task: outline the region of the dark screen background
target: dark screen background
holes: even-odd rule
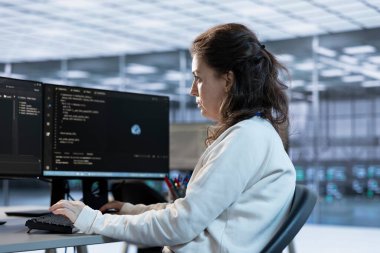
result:
[[[49,138],[45,137],[45,150],[52,149],[45,156],[45,166],[54,171],[107,172],[168,173],[169,167],[169,102],[168,97],[108,91],[102,91],[91,89],[50,86],[47,91],[47,98],[52,98],[51,105],[45,112],[51,114],[51,125],[50,130],[44,130],[52,133]],[[138,126],[137,131],[133,126]],[[53,157],[50,161],[48,156]]]
[[[42,144],[42,90],[41,83],[30,81],[20,80],[0,77],[0,176],[15,176],[20,177],[41,176]]]

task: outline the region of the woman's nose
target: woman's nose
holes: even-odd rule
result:
[[[192,84],[190,91],[190,95],[194,96],[198,96],[198,92],[197,85],[194,83],[196,83],[195,80]]]

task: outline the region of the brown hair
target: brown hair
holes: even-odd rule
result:
[[[265,118],[269,120],[277,132],[283,124],[288,122],[288,100],[285,91],[287,87],[283,82],[279,80],[279,74],[281,70],[287,72],[286,68],[278,62],[274,56],[259,42],[255,33],[243,25],[232,23],[220,25],[213,27],[196,37],[191,46],[190,53],[202,58],[207,64],[219,74],[223,74],[232,71],[235,77],[235,81],[221,106],[221,121],[216,125],[209,129],[206,144],[209,145],[228,128],[242,120],[250,118],[259,113]]]

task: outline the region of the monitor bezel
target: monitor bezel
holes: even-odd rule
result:
[[[63,85],[48,83],[43,83],[44,89],[43,88],[44,94],[47,87],[60,87],[71,88],[86,89],[93,90],[101,92],[121,94],[135,95],[143,97],[155,97],[166,101],[168,114],[167,120],[168,128],[168,146],[167,153],[168,157],[167,162],[167,167],[165,171],[159,173],[137,172],[124,172],[88,171],[84,172],[75,170],[69,171],[62,171],[64,170],[57,171],[45,170],[44,165],[45,165],[44,154],[43,155],[42,163],[41,168],[41,177],[45,178],[56,179],[89,179],[93,178],[120,179],[127,179],[150,180],[161,180],[168,176],[170,172],[170,153],[170,135],[169,131],[170,127],[170,119],[169,115],[170,105],[170,97],[165,95],[150,94],[144,93],[137,93],[125,91],[121,91],[109,90],[93,88],[94,87],[76,86]],[[43,123],[45,127],[45,117],[43,117]],[[44,100],[43,106],[45,109],[45,99]],[[43,145],[45,145],[44,137],[43,139]],[[43,146],[43,150],[46,150],[45,146]],[[45,130],[43,127],[43,131],[45,134]],[[45,98],[45,94],[42,96]]]

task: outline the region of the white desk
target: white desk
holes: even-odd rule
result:
[[[15,218],[7,219],[1,218],[7,221],[5,225],[0,225],[0,253],[37,250],[57,248],[89,245],[115,242],[115,240],[110,238],[99,235],[88,235],[80,233],[72,234],[55,234],[39,230],[32,230],[31,233],[27,233],[28,229],[25,225],[26,218]]]

